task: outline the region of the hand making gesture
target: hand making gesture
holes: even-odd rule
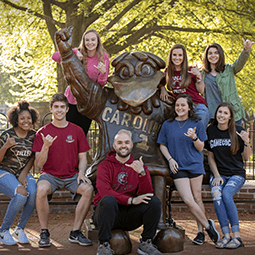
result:
[[[248,145],[249,143],[249,129],[248,127],[247,131],[243,130],[239,133],[236,131],[237,135],[239,135],[244,142],[245,145]]]
[[[241,39],[243,40],[243,44],[246,51],[247,50],[248,51],[251,47],[254,43],[255,45],[255,42],[253,42],[249,40]]]
[[[197,78],[197,79],[201,80],[202,78],[202,77],[201,73],[197,67],[193,67],[193,69],[192,67],[190,71],[188,71],[188,72],[196,76]]]
[[[143,170],[144,172],[144,164],[142,160],[142,156],[138,159],[140,160],[135,160],[131,163],[133,164],[128,165],[130,164],[125,164],[125,165],[134,169],[138,174],[142,172]]]
[[[103,74],[106,73],[106,63],[105,62],[103,63],[104,62],[100,62],[99,61],[98,66],[94,65],[95,69],[96,67],[98,71]]]
[[[41,132],[42,139],[45,147],[49,148],[57,137],[56,135],[54,138],[50,135],[48,134],[45,138],[44,136]]]
[[[184,133],[184,135],[186,135],[188,137],[192,138],[194,140],[197,136],[195,130],[196,132],[196,127],[192,128],[194,129],[190,128],[188,129],[187,133]]]
[[[7,132],[6,134],[7,138],[5,145],[5,146],[7,149],[17,144],[15,140],[15,138],[10,138],[10,136]]]

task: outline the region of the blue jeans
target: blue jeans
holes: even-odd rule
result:
[[[234,122],[237,123],[235,124],[242,125],[242,118],[239,120]]]
[[[232,232],[239,232],[239,221],[237,209],[233,199],[233,197],[241,188],[244,184],[245,180],[242,176],[237,175],[229,176],[225,176],[221,175],[224,182],[223,185],[216,186],[212,186],[212,181],[214,180],[214,176],[211,176],[210,181],[211,190],[213,198],[215,211],[218,219],[221,226],[222,232],[223,234],[230,233],[229,222],[231,226]]]
[[[209,119],[209,112],[207,106],[203,104],[194,104],[194,110],[197,116],[200,117],[202,123],[206,131],[208,125]]]
[[[22,186],[16,177],[12,174],[6,171],[0,169],[0,191],[11,198],[4,218],[1,226],[0,231],[7,230],[9,229],[13,222],[15,217],[22,208],[23,208],[21,216],[18,225],[19,228],[24,229],[27,222],[34,209],[36,200],[36,193],[37,187],[36,182],[34,178],[30,173],[26,176],[28,184],[26,189],[28,194],[26,197],[16,192],[18,186]]]

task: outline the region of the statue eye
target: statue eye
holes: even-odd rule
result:
[[[128,79],[130,76],[130,71],[128,67],[126,66],[125,66],[121,68],[119,74],[119,76],[123,79]]]
[[[150,66],[152,65],[146,64],[145,63],[142,67],[141,71],[141,75],[144,76],[149,76],[153,74],[153,68]]]

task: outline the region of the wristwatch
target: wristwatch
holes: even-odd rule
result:
[[[193,141],[197,141],[198,139],[197,135],[196,138],[192,139]]]
[[[138,177],[145,176],[146,174],[145,170],[142,170],[138,175],[140,176]]]

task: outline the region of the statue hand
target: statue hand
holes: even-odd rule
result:
[[[60,41],[67,41],[70,47],[71,43],[71,39],[72,41],[71,37],[73,28],[73,26],[68,27],[70,28],[64,28],[60,30],[55,33],[55,41],[57,45]]]

